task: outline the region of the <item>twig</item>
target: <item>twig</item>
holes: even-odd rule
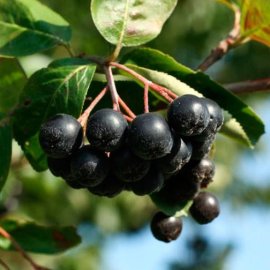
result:
[[[130,117],[131,117],[133,120],[136,116],[128,106],[122,99],[119,95],[118,99],[119,97],[119,103],[120,105],[125,111],[128,115]]]
[[[113,104],[113,109],[119,111],[120,113],[119,98],[118,93],[116,87],[115,82],[114,80],[112,71],[111,66],[104,66],[104,69],[110,91]]]
[[[126,72],[138,80],[143,83],[144,86],[148,84],[149,88],[158,93],[163,97],[169,102],[172,102],[177,96],[177,95],[173,93],[173,92],[166,88],[152,82],[147,79],[143,76],[139,74],[133,70],[124,65],[120,64],[116,62],[112,62],[108,63],[112,66],[113,66]]]
[[[227,54],[229,50],[235,47],[240,39],[240,28],[241,12],[238,6],[233,4],[233,8],[235,16],[233,29],[230,32],[226,39],[222,40],[215,49],[213,49],[209,56],[199,65],[197,69],[201,71],[205,71],[211,66],[219,60],[226,54]]]
[[[5,268],[3,269],[10,270],[9,266],[1,259],[0,260],[0,265],[1,265]]]
[[[89,116],[91,112],[98,103],[104,96],[106,93],[108,89],[108,86],[106,86],[95,98],[91,103],[89,106],[78,119],[78,120],[81,124],[84,130],[85,130],[87,121]]]
[[[0,235],[1,235],[5,238],[9,240],[17,251],[24,257],[24,259],[28,261],[31,265],[34,270],[49,270],[49,269],[42,266],[40,266],[34,262],[30,256],[26,253],[12,236],[5,230],[1,227],[0,228]]]
[[[251,80],[245,81],[227,84],[223,85],[226,89],[231,91],[236,94],[241,94],[257,92],[261,92],[270,91],[270,78],[263,78],[265,79]]]

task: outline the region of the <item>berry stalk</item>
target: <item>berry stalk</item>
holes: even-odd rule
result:
[[[108,86],[106,86],[95,98],[91,103],[89,106],[78,119],[78,120],[84,129],[85,129],[87,121],[88,118],[91,112],[98,103],[104,96],[108,90]]]
[[[128,73],[135,78],[143,83],[144,87],[146,85],[148,85],[149,88],[156,92],[163,97],[170,103],[177,97],[177,95],[173,93],[173,92],[166,88],[152,82],[147,79],[143,76],[139,74],[133,70],[129,68],[124,65],[120,64],[116,62],[110,62],[110,66],[113,66],[124,71]]]

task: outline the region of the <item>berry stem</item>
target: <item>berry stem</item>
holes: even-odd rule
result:
[[[107,91],[108,90],[108,86],[106,86],[95,98],[91,103],[89,106],[78,119],[78,120],[82,126],[85,132],[85,130],[87,121],[89,116],[91,112],[101,99],[103,98]]]
[[[148,96],[149,92],[149,85],[147,84],[145,84],[144,89],[144,112],[147,113],[149,112],[149,100]]]
[[[34,270],[49,270],[49,269],[42,266],[37,265],[32,259],[21,247],[18,243],[4,228],[0,227],[0,236],[1,234],[4,238],[9,240],[17,251],[22,255],[22,257],[29,262]]]
[[[134,118],[131,117],[127,115],[123,114],[124,118],[129,122],[132,122]]]
[[[134,119],[136,116],[128,106],[122,99],[120,96],[118,97],[120,106],[123,108],[130,118]]]
[[[104,66],[104,69],[110,91],[113,104],[113,109],[120,112],[119,99],[118,93],[116,87],[115,82],[114,80],[112,71],[111,66]]]
[[[149,88],[156,92],[166,99],[168,102],[172,102],[177,96],[177,95],[173,93],[173,92],[166,88],[152,82],[147,79],[143,76],[131,69],[126,66],[116,62],[110,62],[109,65],[112,66],[113,66],[126,72],[141,82],[142,82],[144,86],[148,84]]]

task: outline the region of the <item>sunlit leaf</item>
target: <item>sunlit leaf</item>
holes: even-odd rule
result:
[[[104,0],[91,0],[91,12],[95,25],[105,39],[112,44],[119,44],[123,46],[136,46],[147,42],[155,38],[160,32],[165,22],[171,14],[177,4],[177,0],[159,0],[155,1],[149,0],[142,1],[132,0],[114,0],[110,1]]]
[[[262,43],[270,47],[270,1],[262,0],[243,0],[241,8],[241,27],[242,35],[245,35],[252,39]]]

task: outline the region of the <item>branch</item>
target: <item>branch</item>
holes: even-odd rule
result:
[[[240,39],[240,28],[241,12],[237,5],[233,5],[234,13],[235,14],[234,25],[233,29],[230,32],[226,39],[222,40],[215,49],[213,49],[209,56],[199,65],[197,69],[203,72],[205,71],[219,60],[226,54],[227,54],[229,50],[237,46],[238,42]]]
[[[223,85],[226,89],[236,94],[243,94],[248,93],[261,92],[270,91],[270,78],[263,78],[265,79],[251,80],[245,81],[227,84]]]
[[[18,243],[4,228],[0,227],[0,236],[1,234],[4,238],[9,240],[17,251],[24,257],[24,259],[28,261],[31,265],[34,270],[48,270],[50,269],[40,266],[34,262],[30,256],[24,251]]]
[[[0,260],[0,265],[4,267],[5,270],[10,270],[9,266],[1,259]]]

